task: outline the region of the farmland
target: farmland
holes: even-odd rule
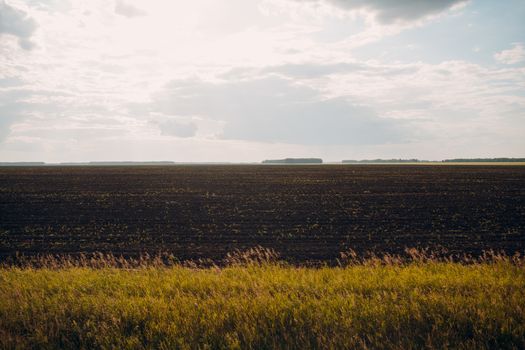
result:
[[[525,166],[498,165],[232,165],[78,166],[0,167],[0,348],[99,349],[383,349],[460,348],[464,349],[523,348],[525,344],[525,256],[516,254],[525,250]]]
[[[219,261],[229,252],[258,245],[275,249],[283,259],[292,262],[334,263],[341,252],[350,248],[359,253],[371,252],[400,254],[407,247],[446,249],[449,254],[478,254],[490,248],[510,254],[525,250],[525,166],[471,165],[438,166],[426,165],[324,165],[320,166],[236,165],[162,166],[0,167],[0,258],[6,259],[17,254],[70,254],[104,252],[127,256],[164,251],[170,252],[179,259],[208,259]]]

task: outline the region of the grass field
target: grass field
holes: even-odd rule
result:
[[[525,347],[525,268],[504,258],[494,262],[466,264],[427,261],[404,264],[387,264],[378,261],[344,267],[309,268],[275,264],[253,264],[214,268],[148,266],[130,269],[117,268],[69,267],[26,268],[6,267],[0,268],[0,348],[131,349],[153,348],[158,349],[296,349],[319,348],[393,349],[496,348],[521,349]]]

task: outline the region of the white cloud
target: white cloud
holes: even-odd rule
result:
[[[399,0],[395,1],[389,0],[294,0],[299,2],[326,3],[348,11],[366,11],[371,13],[377,21],[383,24],[390,24],[396,22],[404,22],[415,21],[425,17],[438,14],[455,6],[458,6],[467,2],[466,0],[438,0],[432,1],[410,0]]]
[[[30,50],[34,47],[34,43],[30,39],[37,27],[35,20],[28,16],[26,12],[10,5],[4,0],[0,0],[0,35],[8,34],[17,37],[20,47],[26,50]]]
[[[290,80],[270,76],[239,81],[234,80],[217,83],[202,81],[173,81],[154,98],[150,107],[155,112],[180,115],[196,115],[225,122],[221,138],[226,139],[311,145],[350,144],[356,145],[401,142],[406,142],[410,134],[403,122],[380,118],[371,108],[353,104],[344,98],[325,99],[314,89],[294,83]]]
[[[121,0],[117,0],[115,6],[115,13],[122,16],[130,18],[137,17],[146,16],[147,12],[131,4],[125,2]]]
[[[498,61],[505,64],[514,64],[519,63],[525,61],[525,48],[523,43],[514,43],[511,49],[504,50],[495,54],[494,53],[494,58]]]
[[[182,122],[178,120],[174,119],[169,119],[159,123],[159,127],[161,131],[161,135],[173,136],[178,137],[184,138],[191,137],[195,136],[197,131],[197,127],[194,123],[190,122]]]

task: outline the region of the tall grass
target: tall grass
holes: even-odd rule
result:
[[[347,258],[351,262],[339,267],[309,268],[270,262],[275,257],[237,252],[229,256],[230,266],[201,268],[161,262],[119,268],[113,263],[101,264],[101,257],[96,266],[65,264],[0,268],[0,348],[163,349],[262,349],[353,348],[362,349],[525,348],[525,270],[520,259],[495,255],[480,262],[466,264],[421,258],[410,261],[398,261],[390,259],[362,260]],[[251,255],[259,256],[258,260],[245,261]]]

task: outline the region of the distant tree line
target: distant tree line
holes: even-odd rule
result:
[[[39,166],[47,164],[44,162],[0,162],[0,166]]]
[[[433,161],[414,159],[377,159],[367,160],[369,159],[361,160],[343,160],[342,163],[356,164],[361,163],[421,163],[419,162],[428,163],[430,162],[435,163],[440,163],[438,162],[446,163],[475,162],[525,162],[525,158],[457,158],[453,159],[447,159],[440,161]]]
[[[459,158],[455,159],[448,159],[442,161],[444,162],[525,162],[525,158]]]
[[[266,164],[319,164],[323,163],[323,160],[319,158],[284,158],[286,159],[265,160],[261,163]]]
[[[427,162],[429,161],[414,159],[376,159],[370,160],[364,159],[366,160],[343,160],[342,163],[410,163],[423,162]]]

